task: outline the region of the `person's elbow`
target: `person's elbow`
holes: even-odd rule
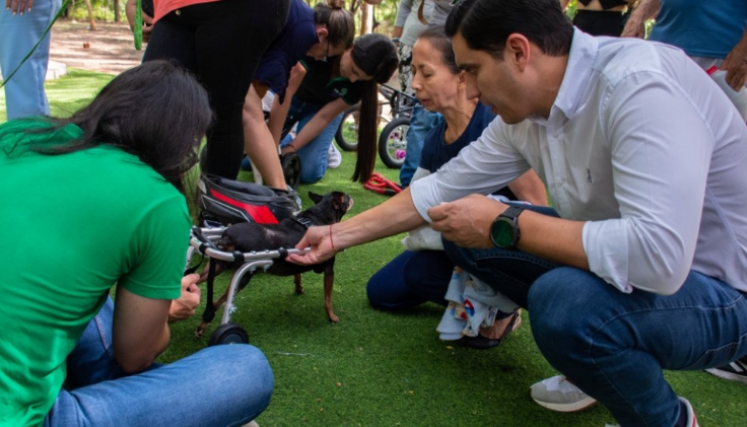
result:
[[[678,268],[673,271],[654,277],[649,280],[643,281],[633,284],[634,287],[643,290],[654,293],[659,295],[668,296],[675,294],[683,285],[689,273],[689,269]]]
[[[134,358],[129,356],[117,355],[115,352],[115,357],[119,366],[125,374],[131,375],[139,373],[144,371],[150,366],[151,366],[155,358]]]
[[[161,353],[167,348],[170,337],[169,327],[165,327],[163,335],[158,341],[149,345],[139,345],[133,344],[127,345],[114,341],[113,346],[114,356],[121,369],[127,374],[135,374],[144,371],[150,367],[158,356]]]
[[[633,287],[661,295],[673,295],[680,289],[690,272],[693,257],[684,256],[687,252],[682,244],[670,244],[665,251],[659,247],[651,253],[640,258],[638,263],[632,265],[631,280]]]

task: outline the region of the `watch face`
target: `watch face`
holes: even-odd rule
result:
[[[492,225],[490,231],[491,239],[497,247],[506,248],[512,248],[514,244],[514,227],[510,220],[502,217],[496,220]]]

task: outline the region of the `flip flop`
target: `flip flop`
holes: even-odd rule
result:
[[[502,335],[498,338],[488,338],[478,334],[477,336],[473,337],[465,336],[455,342],[459,344],[459,345],[482,350],[490,349],[498,346],[506,336],[516,329],[517,329],[521,321],[520,310],[516,310],[511,316],[511,320],[505,329]]]

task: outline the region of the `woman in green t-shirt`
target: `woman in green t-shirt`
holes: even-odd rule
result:
[[[235,425],[251,421],[268,405],[272,389],[272,372],[262,353],[252,346],[215,346],[163,367],[152,362],[170,343],[169,321],[190,317],[201,298],[195,275],[182,277],[191,222],[184,194],[184,176],[195,164],[197,147],[212,119],[207,94],[190,74],[165,61],[153,61],[132,69],[113,79],[90,104],[66,119],[38,117],[7,122],[0,127],[0,200],[0,223],[5,226],[0,235],[0,256],[6,267],[0,270],[0,324],[7,326],[0,333],[0,426],[64,426],[75,425],[178,426]],[[114,307],[108,297],[114,283],[117,303]]]

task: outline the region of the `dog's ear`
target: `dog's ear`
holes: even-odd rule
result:
[[[333,195],[333,209],[337,211],[342,210],[346,210],[346,205],[345,207],[346,202],[345,200],[346,196],[344,193],[338,192],[334,192]]]
[[[318,204],[323,198],[323,196],[313,192],[309,191],[308,196],[309,194],[309,198],[315,203],[313,204]]]

